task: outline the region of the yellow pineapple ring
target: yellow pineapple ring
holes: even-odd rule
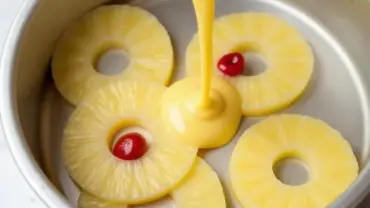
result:
[[[246,76],[224,77],[232,83],[238,90],[242,98],[242,106],[244,115],[261,115],[268,114],[287,106],[293,102],[298,96],[302,94],[309,82],[313,69],[314,58],[310,47],[307,43],[295,29],[284,21],[272,15],[260,13],[240,13],[222,17],[216,20],[214,24],[214,44],[213,48],[214,58],[214,69],[217,75],[223,76],[217,68],[217,61],[224,55],[233,52],[257,52],[264,56],[267,63],[267,68],[264,73],[254,76]],[[200,74],[200,54],[197,34],[190,43],[187,50],[186,57],[186,72],[187,76],[195,76]]]
[[[226,208],[226,204],[222,186],[216,172],[214,172],[210,166],[202,159],[198,157],[194,163],[193,168],[177,187],[170,194],[172,197],[177,208]],[[82,193],[79,198],[78,203],[78,208],[126,208],[127,206],[123,204],[116,204],[104,202],[93,197],[85,193]]]
[[[58,89],[65,98],[73,104],[77,105],[83,97],[94,91],[99,87],[112,81],[119,80],[146,80],[155,81],[165,84],[169,83],[173,68],[173,51],[169,35],[161,23],[151,13],[139,8],[126,5],[112,5],[100,7],[85,15],[80,19],[66,31],[59,41],[53,56],[52,65],[52,72],[54,80]],[[130,58],[130,62],[126,69],[117,75],[106,75],[98,73],[95,69],[95,65],[99,57],[111,49],[121,49],[125,51]]]
[[[190,170],[196,157],[197,148],[186,146],[166,133],[160,121],[160,97],[167,88],[157,83],[118,81],[100,88],[81,102],[73,113],[65,129],[62,146],[62,154],[67,169],[71,177],[83,190],[92,195],[108,201],[130,204],[142,203],[157,199],[171,191]],[[141,158],[134,160],[120,160],[111,153],[112,140],[121,130],[132,126],[139,126],[148,131],[152,138],[147,139],[149,149]]]
[[[253,126],[243,134],[232,154],[230,166],[230,172],[231,184],[234,192],[242,207],[274,208],[293,207],[305,208],[320,207],[326,207],[348,188],[358,175],[359,168],[354,154],[349,143],[343,138],[339,132],[333,129],[327,124],[322,121],[305,116],[295,115],[281,115],[271,117]],[[276,178],[273,171],[273,165],[285,158],[297,158],[306,163],[310,170],[310,175],[309,179],[305,184],[294,186],[286,185]]]

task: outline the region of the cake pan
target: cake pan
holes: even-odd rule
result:
[[[7,141],[16,163],[29,184],[49,208],[67,208],[75,206],[79,191],[70,180],[61,160],[60,145],[63,128],[73,109],[57,92],[50,77],[49,63],[56,41],[68,25],[84,13],[102,4],[111,3],[104,0],[26,0],[10,31],[1,60],[0,95],[0,104],[1,120]],[[217,0],[216,16],[248,11],[265,12],[277,15],[294,25],[310,43],[315,55],[315,72],[309,87],[300,99],[288,108],[276,113],[292,112],[311,116],[325,121],[338,130],[351,143],[361,167],[360,173],[353,185],[330,206],[339,208],[354,207],[366,196],[370,187],[369,151],[370,145],[369,123],[370,109],[369,103],[370,65],[370,42],[366,40],[370,35],[370,3],[365,0],[284,0]],[[196,25],[191,0],[135,0],[133,1],[116,1],[112,3],[128,3],[144,7],[156,15],[168,30],[172,38],[176,56],[176,72],[173,81],[183,77],[185,53],[186,46],[196,31]],[[230,191],[227,172],[230,155],[241,133],[251,125],[263,119],[263,117],[245,118],[239,131],[231,143],[224,147],[204,153],[204,157],[218,173],[224,185],[229,207],[239,207]],[[163,199],[155,205],[149,205],[146,207],[165,207],[171,204],[170,199]]]

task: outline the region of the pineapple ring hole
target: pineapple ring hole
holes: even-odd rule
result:
[[[153,140],[153,138],[149,131],[139,126],[130,126],[123,128],[115,131],[117,132],[111,137],[111,142],[108,142],[110,151],[112,152],[118,140],[124,135],[131,133],[137,133],[143,136],[149,147],[150,145],[150,144]]]
[[[257,52],[251,51],[246,52],[242,53],[243,56],[245,61],[245,66],[243,71],[243,75],[246,76],[255,76],[264,73],[266,70],[268,65],[266,60],[262,54]]]
[[[105,50],[102,54],[98,55],[95,61],[94,62],[94,67],[97,72],[105,75],[109,75],[112,76],[120,74],[124,69],[126,69],[130,62],[130,59],[128,54],[125,50],[121,49],[117,49],[113,48],[114,49]]]
[[[256,76],[263,73],[267,70],[268,66],[268,62],[263,52],[263,48],[257,44],[255,43],[245,43],[235,47],[230,51],[233,52],[238,52],[242,54],[244,58],[245,64],[245,66],[243,70],[243,75],[246,76]]]
[[[274,164],[273,169],[275,176],[278,180],[287,185],[293,186],[297,186],[302,185],[308,182],[309,180],[310,171],[307,165],[301,160],[297,158],[291,157],[290,157],[279,160]]]

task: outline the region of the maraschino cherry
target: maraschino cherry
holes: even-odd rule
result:
[[[235,53],[230,53],[223,56],[219,61],[217,66],[220,71],[227,76],[237,76],[243,73],[245,63],[244,58],[242,54],[237,52],[233,52]]]
[[[120,159],[125,160],[134,160],[138,159],[144,155],[148,149],[147,143],[144,137],[141,135],[137,133],[130,133],[122,136],[118,139],[114,146],[113,151],[113,155]]]

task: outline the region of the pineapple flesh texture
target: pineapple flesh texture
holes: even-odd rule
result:
[[[359,167],[354,154],[350,145],[338,132],[322,121],[305,116],[288,114],[288,115],[273,116],[253,126],[243,134],[235,149],[232,154],[230,166],[230,175],[233,191],[242,207],[271,208],[271,207],[280,208],[290,207],[311,208],[323,208],[329,205],[348,188],[358,175]],[[310,170],[310,176],[308,181],[301,185],[294,186],[286,185],[276,178],[273,172],[273,165],[285,158],[297,158],[306,163]]]
[[[165,132],[162,122],[157,121],[160,117],[160,97],[167,88],[157,83],[118,81],[105,86],[93,93],[81,102],[72,115],[65,129],[62,147],[63,158],[67,169],[73,180],[86,192],[100,199],[117,203],[134,204],[148,202],[164,196],[174,188],[191,169],[197,155],[197,148],[186,146]],[[147,130],[153,138],[148,140],[149,150],[144,156],[136,160],[129,161],[117,159],[111,152],[111,144],[115,134],[126,127],[139,126]]]
[[[269,114],[281,109],[289,105],[301,95],[307,86],[312,75],[314,58],[311,48],[295,28],[279,18],[268,14],[267,13],[241,13],[233,14],[216,19],[214,26],[214,43],[213,50],[215,75],[223,77],[234,85],[238,90],[242,98],[243,114],[247,116],[256,116]],[[264,58],[266,62],[266,70],[261,74],[253,76],[246,76],[242,75],[233,77],[228,77],[221,74],[217,68],[217,62],[222,56],[232,52],[240,52],[242,53],[253,52],[261,54]],[[198,36],[196,34],[187,49],[186,58],[186,72],[187,76],[196,76],[200,74],[200,56]]]
[[[176,188],[170,194],[174,202],[176,208],[226,208],[226,204],[222,186],[216,172],[214,172],[210,166],[202,159],[198,157],[195,161],[192,170],[188,174]],[[116,204],[104,202],[86,194],[82,193],[79,198],[79,208],[125,208],[128,206],[121,204]]]
[[[127,205],[119,204],[115,204],[107,202],[102,202],[104,201],[99,200],[94,197],[90,195],[82,192],[78,200],[78,208],[128,208],[128,206]]]
[[[194,165],[193,169],[186,177],[181,184],[177,186],[175,190],[171,194],[171,195],[175,202],[177,208],[226,208],[226,203],[222,185],[218,176],[216,172],[202,159],[198,157]]]
[[[78,20],[65,32],[59,41],[53,55],[52,64],[52,74],[57,88],[66,99],[72,104],[77,105],[83,97],[96,90],[101,86],[117,80],[139,80],[154,81],[164,84],[168,84],[173,71],[173,50],[169,36],[166,30],[156,17],[143,9],[126,5],[111,5],[107,6],[102,6],[85,15]],[[96,71],[95,66],[100,56],[112,49],[120,49],[125,51],[129,58],[129,64],[119,75],[105,75]]]

